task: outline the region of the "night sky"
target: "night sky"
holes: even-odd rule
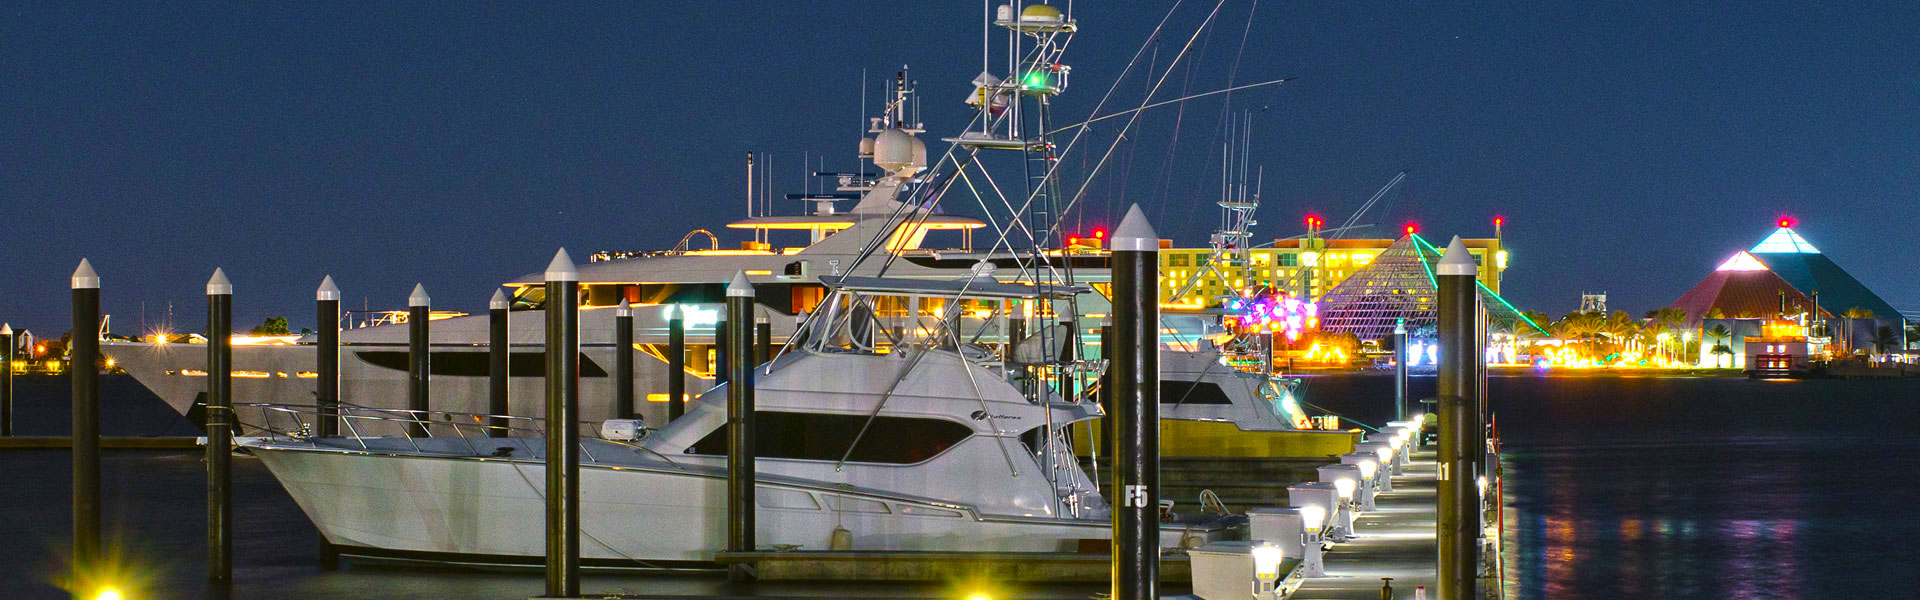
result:
[[[696,226],[719,230],[732,245],[746,236],[719,226],[742,215],[743,153],[772,152],[777,192],[800,190],[803,153],[825,157],[828,170],[853,167],[862,68],[876,85],[907,63],[920,83],[929,139],[955,134],[969,115],[960,103],[980,67],[981,5],[974,3],[483,4],[479,3],[102,3],[9,5],[0,15],[0,265],[0,319],[51,337],[67,330],[67,277],[83,255],[98,267],[117,333],[139,333],[143,307],[150,326],[173,304],[178,329],[198,329],[204,318],[203,282],[220,265],[236,284],[236,322],[242,330],[273,314],[312,326],[312,291],[324,273],[339,280],[349,307],[401,308],[414,282],[423,282],[441,308],[480,310],[497,283],[543,267],[554,250],[663,249]],[[1912,274],[1920,206],[1920,9],[1907,2],[1866,5],[1625,3],[1613,6],[1387,3],[1228,2],[1154,100],[1291,75],[1299,81],[1152,110],[1089,190],[1086,223],[1113,220],[1130,201],[1143,204],[1163,235],[1195,247],[1216,224],[1220,140],[1226,108],[1255,110],[1252,162],[1267,169],[1259,238],[1294,235],[1310,210],[1338,223],[1400,168],[1411,175],[1365,222],[1377,237],[1415,220],[1430,237],[1491,235],[1491,217],[1504,214],[1514,263],[1505,283],[1515,305],[1556,315],[1575,309],[1581,291],[1608,291],[1615,307],[1637,313],[1670,302],[1727,256],[1759,241],[1782,214],[1797,217],[1805,236],[1897,307],[1920,310],[1920,279]],[[1081,2],[1082,32],[1067,55],[1074,81],[1055,114],[1085,118],[1167,8],[1142,2],[1114,12]],[[1187,0],[1149,54],[1155,80],[1213,4]],[[1116,136],[1116,118],[1066,160],[1072,185]],[[1120,85],[1106,112],[1139,105],[1151,82],[1146,58]],[[959,214],[978,212],[971,198],[948,205]]]

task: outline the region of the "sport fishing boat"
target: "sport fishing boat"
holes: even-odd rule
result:
[[[995,219],[996,244],[975,248],[973,232],[988,227],[986,220],[948,214],[938,206],[969,168],[985,170],[978,154],[1018,154],[1030,165],[1056,165],[1058,144],[1048,138],[1046,99],[1065,90],[1068,69],[1058,59],[1077,25],[1049,5],[1034,5],[995,20],[1026,50],[1007,64],[1020,76],[1001,79],[983,72],[968,102],[977,112],[974,122],[930,165],[914,85],[904,70],[893,78],[890,98],[859,143],[860,163],[881,173],[818,173],[837,182],[834,191],[788,195],[810,207],[801,215],[775,215],[765,208],[727,226],[756,235],[737,249],[722,248],[710,232],[695,229],[670,251],[602,252],[580,268],[582,417],[613,419],[617,346],[614,307],[624,300],[633,306],[637,416],[649,423],[665,422],[669,378],[680,377],[691,396],[713,386],[717,354],[715,333],[725,278],[744,271],[756,289],[756,311],[769,324],[775,347],[785,346],[800,320],[817,309],[827,294],[821,277],[885,275],[890,278],[947,280],[965,276],[981,261],[994,266],[996,281],[1043,285],[1067,276],[1090,288],[1057,309],[1020,307],[1020,317],[980,332],[978,342],[1080,355],[1056,377],[1091,381],[1099,347],[1096,333],[1109,305],[1099,289],[1108,279],[1106,251],[1054,241],[1062,197],[1055,172],[1029,178],[1022,197],[982,199],[981,205],[1029,206]],[[376,325],[341,329],[340,401],[365,408],[405,408],[409,382],[408,329],[403,313]],[[443,411],[477,413],[488,411],[488,316],[436,312],[430,330],[430,406]],[[297,404],[314,402],[315,336],[237,338],[233,355],[235,396],[262,403]],[[205,348],[162,333],[140,342],[103,342],[103,352],[174,409],[199,421],[205,393]],[[521,417],[540,417],[545,291],[536,272],[507,282],[495,299],[509,308],[509,414]],[[1281,381],[1215,367],[1212,354],[1195,359],[1199,368],[1169,371],[1167,379],[1187,378],[1219,388],[1248,419],[1240,424],[1261,429],[1285,408]],[[668,316],[684,318],[687,354],[683,373],[667,372]],[[1169,350],[1192,351],[1206,324],[1169,320]],[[767,242],[775,232],[808,234],[804,245],[776,250]],[[1215,410],[1197,406],[1171,412],[1168,418],[1216,419]],[[935,318],[948,308],[937,301],[901,308]],[[757,187],[766,201],[766,178],[756,179],[750,157],[747,173],[750,205]],[[712,242],[707,249],[688,249],[689,241],[702,233]],[[877,250],[886,260],[865,260]]]
[[[1063,301],[1085,288],[995,283],[984,267],[974,279],[949,281],[829,276],[824,307],[805,322],[794,344],[755,370],[756,538],[766,547],[820,550],[1072,551],[1084,540],[1106,539],[1111,531],[1107,504],[1073,455],[1067,428],[1101,415],[1097,402],[1058,394],[1048,386],[1022,385],[1031,372],[1012,351],[971,341],[985,322],[1006,320],[1012,303]],[[265,464],[331,543],[349,555],[418,560],[534,564],[544,555],[544,441],[532,420],[518,419],[519,437],[487,437],[468,415],[424,415],[346,408],[345,423],[426,423],[429,435],[312,437],[312,413],[298,407],[255,403],[238,409],[264,435],[240,441]],[[710,564],[725,542],[726,383],[697,397],[687,414],[634,440],[615,435],[581,441],[582,560],[604,567],[669,568]],[[1238,536],[1245,517],[1201,514],[1175,518],[1163,528],[1162,545],[1176,547]],[[991,314],[972,329],[958,319],[929,322],[885,307],[923,298],[947,298]]]

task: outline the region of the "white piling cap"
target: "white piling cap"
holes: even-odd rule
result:
[[[341,300],[341,291],[328,274],[323,279],[316,291],[316,301],[337,301]]]
[[[1455,235],[1435,267],[1435,274],[1442,276],[1472,276],[1476,274],[1478,266],[1461,238]]]
[[[632,313],[631,306],[628,300],[623,298],[616,308],[616,317],[631,317]]]
[[[9,336],[13,335],[14,331],[10,328],[10,323],[0,323],[0,336]]]
[[[747,277],[744,271],[737,271],[735,276],[731,280],[726,289],[726,296],[731,297],[754,297],[754,288]]]
[[[233,295],[233,287],[230,281],[221,268],[216,267],[216,269],[208,281],[206,288],[207,295]]]
[[[578,281],[579,275],[574,262],[565,249],[560,248],[545,271],[545,281],[568,282]]]
[[[1145,216],[1138,204],[1133,204],[1113,233],[1111,240],[1111,251],[1148,251],[1157,252],[1159,248],[1159,238]]]
[[[494,310],[507,309],[511,306],[509,300],[502,290],[496,289],[495,292],[489,302],[489,309]]]
[[[431,305],[430,297],[424,288],[423,284],[416,284],[416,286],[408,298],[408,307],[426,307]]]
[[[98,289],[100,285],[100,279],[88,260],[83,258],[71,278],[71,289]]]

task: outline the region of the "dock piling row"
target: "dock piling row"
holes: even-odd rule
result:
[[[579,389],[579,331],[578,314],[579,292],[578,271],[566,251],[561,249],[547,268],[545,275],[546,297],[546,408],[545,419],[546,597],[578,597],[580,588],[579,477],[580,443],[578,425]]]
[[[633,419],[635,414],[634,363],[634,340],[633,317],[631,305],[626,299],[622,299],[615,312],[615,355],[616,359],[615,388],[615,397],[613,419]]]
[[[89,595],[91,583],[88,578],[97,576],[101,563],[100,442],[99,373],[95,365],[99,362],[100,298],[100,278],[86,259],[82,260],[72,276],[72,331],[70,348],[72,393],[73,541],[76,598]]]
[[[738,272],[726,288],[727,310],[725,323],[732,325],[733,330],[723,330],[727,344],[720,356],[733,355],[728,382],[728,459],[727,464],[728,552],[755,551],[754,530],[755,526],[754,493],[756,480],[755,451],[754,387],[753,342],[751,332],[754,291],[744,272]],[[749,565],[731,562],[728,566],[729,581],[742,582],[754,579]]]
[[[0,324],[0,436],[11,437],[13,433],[13,372],[14,350],[14,332],[9,324]]]
[[[339,424],[337,415],[340,398],[340,312],[341,292],[329,275],[324,277],[316,292],[316,386],[315,393],[317,409],[316,427],[314,434],[318,437],[331,437],[337,435]]]
[[[679,306],[669,306],[668,313],[667,388],[668,403],[667,422],[681,418],[685,411],[685,367],[686,359],[685,336],[685,321]]]
[[[1111,595],[1115,600],[1149,600],[1158,598],[1160,555],[1159,532],[1159,391],[1158,238],[1137,204],[1132,207],[1115,231],[1112,242],[1113,343],[1109,369],[1114,392],[1108,396],[1115,444],[1112,498],[1119,502],[1113,514],[1113,557]]]
[[[417,284],[408,299],[409,363],[409,409],[413,411],[412,418],[415,422],[409,425],[410,435],[422,437],[428,436],[427,427],[424,421],[431,417],[425,412],[430,410],[430,371],[431,365],[430,342],[430,307],[431,301],[422,284]]]
[[[1480,513],[1474,464],[1485,448],[1477,429],[1479,387],[1480,337],[1474,330],[1479,322],[1476,277],[1478,266],[1459,237],[1455,237],[1436,266],[1438,369],[1439,464],[1436,531],[1438,542],[1436,600],[1477,600]]]
[[[232,512],[231,465],[234,416],[232,390],[232,284],[221,269],[216,268],[206,286],[208,313],[208,329],[206,381],[206,435],[205,456],[207,467],[207,565],[209,581],[228,581],[232,576],[233,531]]]
[[[496,289],[489,303],[489,353],[488,410],[489,417],[488,434],[492,437],[509,437],[509,421],[503,417],[511,414],[509,403],[510,347],[508,332],[510,303],[502,291]]]

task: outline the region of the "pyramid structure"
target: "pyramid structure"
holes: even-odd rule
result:
[[[1798,312],[1811,305],[1811,299],[1749,252],[1737,252],[1685,293],[1670,306],[1686,312],[1686,328],[1698,329],[1706,316],[1717,309],[1728,318],[1755,317],[1769,317],[1780,312],[1780,299],[1785,296],[1790,312]]]
[[[1437,326],[1437,284],[1432,267],[1443,253],[1416,234],[1408,234],[1377,255],[1369,265],[1355,272],[1330,290],[1318,302],[1319,330],[1337,333],[1351,333],[1363,340],[1391,339],[1395,325],[1403,319],[1409,332]],[[1520,331],[1527,329],[1546,332],[1481,283],[1478,290],[1488,313],[1489,326],[1497,330]]]
[[[1779,277],[1801,292],[1818,295],[1818,302],[1822,309],[1836,316],[1842,316],[1851,308],[1861,308],[1872,312],[1875,318],[1898,322],[1901,318],[1900,313],[1803,238],[1783,221],[1782,225],[1750,250],[1750,254]]]

